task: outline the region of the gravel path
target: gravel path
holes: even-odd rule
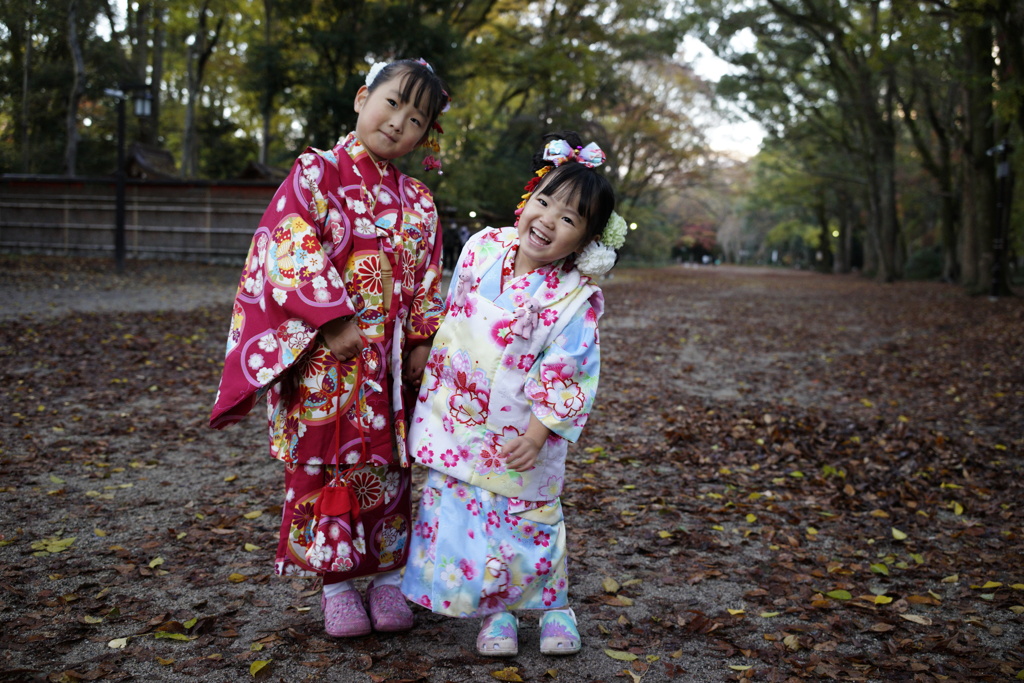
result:
[[[134,312],[167,310],[179,311],[222,304],[229,308],[237,285],[240,266],[216,266],[192,263],[127,262],[124,274],[117,275],[111,262],[101,259],[80,259],[69,269],[67,259],[52,257],[30,257],[32,268],[27,267],[25,258],[8,255],[0,256],[0,320],[25,317],[48,318],[63,316],[71,313]]]

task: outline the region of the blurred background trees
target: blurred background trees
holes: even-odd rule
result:
[[[442,118],[444,175],[423,176],[414,157],[401,165],[431,183],[451,222],[509,223],[541,134],[571,128],[604,147],[624,215],[638,226],[622,253],[627,263],[728,261],[865,273],[886,281],[909,277],[943,278],[980,292],[1004,293],[1024,253],[1021,183],[999,182],[997,166],[1019,171],[1024,121],[1024,4],[1014,0],[541,0],[319,0],[302,3],[291,0],[140,0],[126,6],[109,0],[69,0],[63,3],[1,0],[0,25],[0,173],[110,175],[115,169],[116,103],[103,90],[123,86],[146,86],[154,99],[153,117],[129,120],[128,140],[170,151],[183,178],[235,179],[253,162],[284,169],[305,146],[329,147],[354,125],[353,98],[372,61],[411,56],[429,59],[451,85],[455,106]],[[737,113],[762,125],[767,135],[758,154],[749,158],[715,145],[712,132]],[[696,37],[717,55],[725,75],[716,78],[692,64],[683,43]]]

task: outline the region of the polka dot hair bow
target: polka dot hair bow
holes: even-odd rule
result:
[[[553,163],[555,167],[570,161],[574,161],[591,168],[597,167],[604,163],[606,157],[604,153],[596,143],[591,143],[584,147],[572,148],[566,140],[558,139],[549,142],[545,147],[543,155],[544,159]]]

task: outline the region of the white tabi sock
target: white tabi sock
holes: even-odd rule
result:
[[[349,590],[353,590],[354,586],[351,580],[347,581],[343,581],[329,584],[324,584],[323,589],[323,593],[325,597],[329,598]]]

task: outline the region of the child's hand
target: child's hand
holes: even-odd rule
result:
[[[512,471],[523,472],[530,470],[535,464],[538,458],[541,446],[526,436],[520,436],[511,440],[504,445],[502,452],[506,457],[506,464]]]
[[[425,366],[429,357],[431,346],[429,343],[420,343],[411,349],[404,360],[402,376],[403,381],[412,385],[417,385],[421,379]]]
[[[353,317],[349,316],[332,320],[320,327],[320,331],[332,354],[341,362],[345,362],[355,357],[363,347],[363,340],[357,323]]]

